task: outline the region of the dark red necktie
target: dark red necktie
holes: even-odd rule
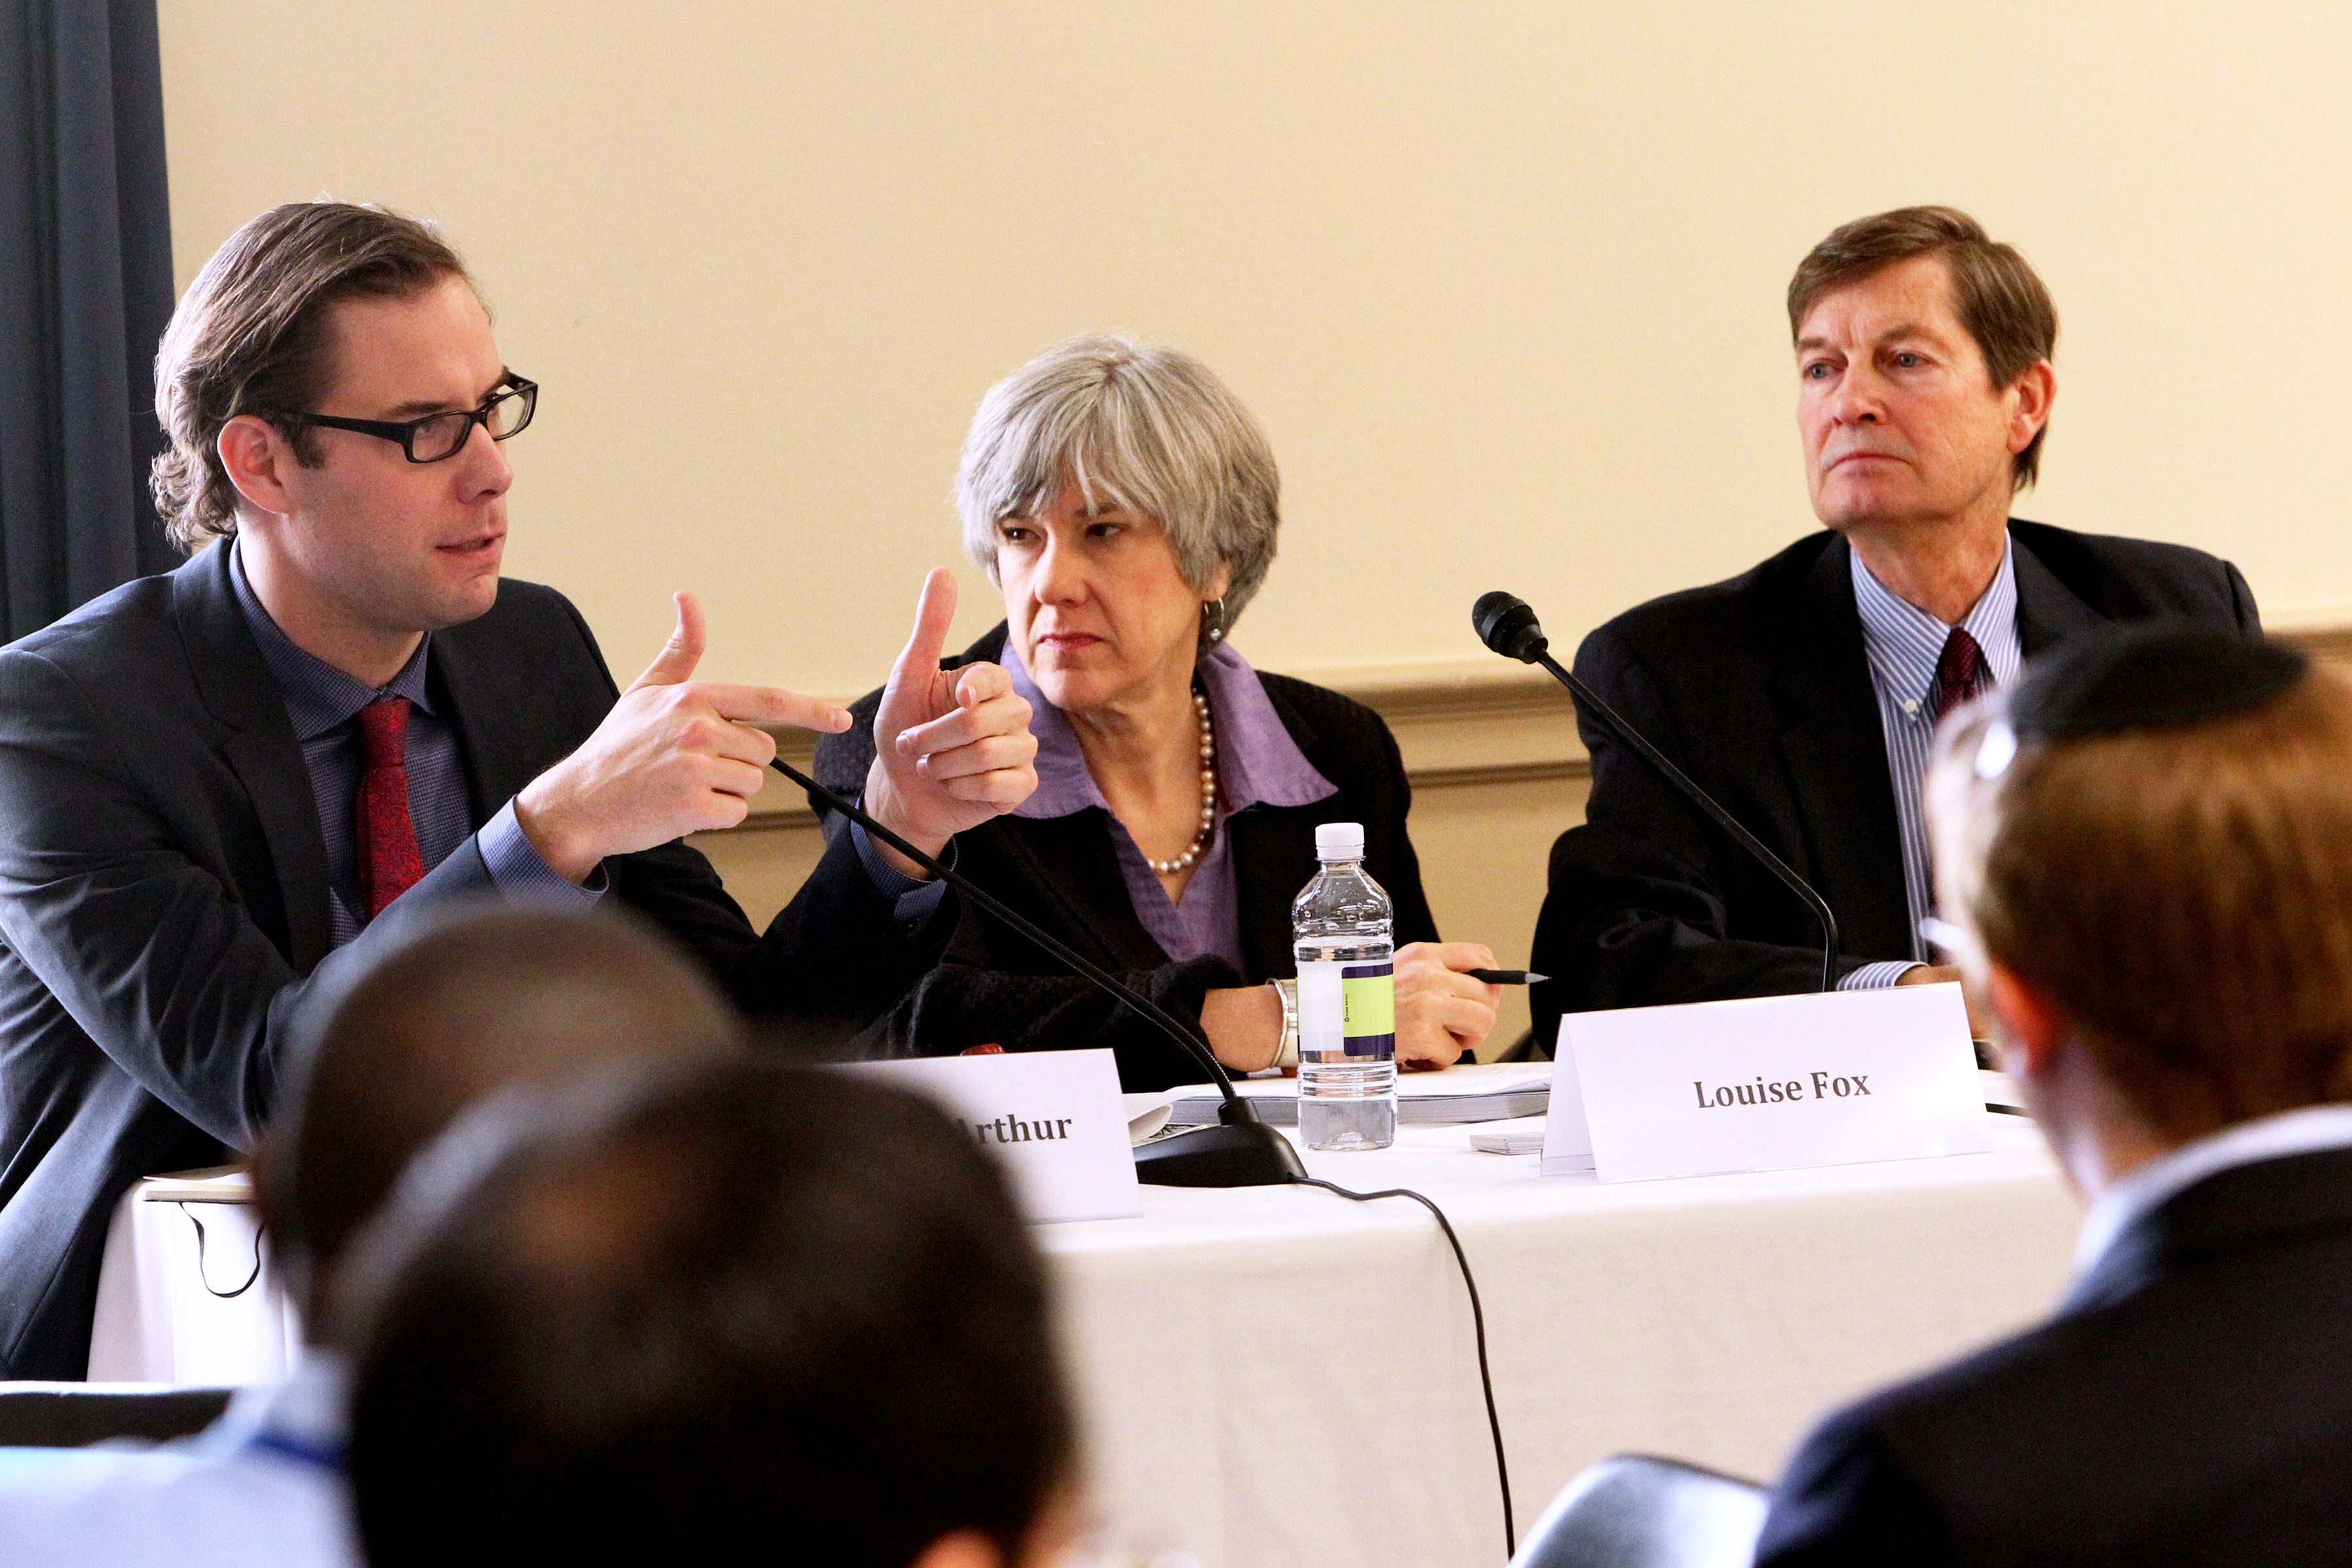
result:
[[[406,698],[390,697],[375,700],[360,711],[365,747],[363,770],[356,795],[355,813],[359,889],[365,919],[371,921],[423,877],[420,853],[410,813],[404,755],[405,729],[412,704]]]
[[[1983,653],[1978,642],[1963,628],[1955,626],[1950,633],[1937,663],[1935,719],[1940,722],[1953,709],[1972,697],[1984,673]]]

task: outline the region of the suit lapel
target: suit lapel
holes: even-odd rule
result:
[[[1242,954],[1251,973],[1277,976],[1292,973],[1296,957],[1289,915],[1291,903],[1314,873],[1298,868],[1314,866],[1315,808],[1258,806],[1227,818],[1234,871]]]
[[[331,948],[327,858],[310,778],[277,685],[243,617],[228,572],[228,543],[224,541],[173,572],[173,611],[193,676],[207,712],[227,731],[220,748],[247,795],[268,846],[287,921],[286,955],[298,973],[309,973]]]
[[[459,627],[434,636],[428,675],[447,721],[457,738],[468,792],[471,825],[478,829],[552,760],[569,749],[541,735],[531,716],[544,708],[534,700],[516,659],[492,658]]]
[[[2099,631],[2112,623],[2084,602],[2043,564],[2011,531],[2013,569],[2016,582],[2018,626],[2021,653],[2028,658],[2068,640]]]
[[[1852,585],[1849,547],[1840,537],[1815,561],[1800,587],[1797,612],[1784,618],[1786,654],[1773,675],[1777,707],[1787,719],[1780,743],[1808,853],[1799,862],[1838,918],[1843,952],[1871,958],[1904,958],[1913,952],[1907,896],[1902,875],[1901,842],[1885,741]]]
[[[1295,951],[1289,911],[1292,901],[1315,873],[1314,829],[1318,820],[1327,817],[1327,802],[1309,807],[1256,806],[1228,818],[1239,915],[1242,954],[1252,973],[1286,976],[1295,970]],[[1311,724],[1272,687],[1266,688],[1267,700],[1293,742],[1312,761],[1319,737]]]
[[[1109,835],[1108,821],[1097,822],[1092,809],[1063,817],[1019,822],[1018,830],[996,823],[981,829],[1034,901],[1050,910],[1039,921],[1068,941],[1072,933],[1084,933],[1079,946],[1096,962],[1115,970],[1151,970],[1171,962],[1136,916]]]

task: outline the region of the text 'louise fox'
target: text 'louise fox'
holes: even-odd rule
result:
[[[1865,1075],[1834,1076],[1823,1071],[1811,1073],[1810,1092],[1804,1080],[1767,1080],[1759,1077],[1750,1083],[1710,1086],[1694,1079],[1694,1090],[1700,1109],[1790,1103],[1805,1100],[1843,1099],[1871,1096]]]

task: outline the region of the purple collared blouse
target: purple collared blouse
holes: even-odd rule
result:
[[[1208,700],[1216,740],[1220,826],[1178,902],[1172,902],[1139,847],[1107,805],[1067,719],[1042,695],[1008,637],[1000,659],[1018,692],[1033,705],[1038,788],[1013,815],[1044,820],[1094,807],[1103,808],[1133,909],[1140,923],[1172,962],[1213,954],[1246,973],[1241,949],[1235,871],[1223,820],[1254,805],[1308,805],[1339,793],[1307,759],[1276,712],[1255,671],[1230,644],[1220,646],[1199,661],[1198,680]]]

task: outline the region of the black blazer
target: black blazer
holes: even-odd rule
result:
[[[281,697],[236,604],[225,548],[212,548],[172,574],[134,581],[0,652],[0,1378],[80,1378],[110,1207],[132,1180],[148,1173],[217,1163],[252,1147],[276,1098],[289,1018],[319,978],[365,960],[419,911],[493,890],[478,847],[465,844],[366,931],[331,957],[327,859],[310,782]],[[698,952],[746,1006],[798,1014],[803,1026],[854,1030],[899,994],[920,966],[913,945],[845,846],[761,938],[757,937],[701,855],[679,842],[605,863],[613,891]],[[430,672],[437,705],[457,731],[477,827],[534,776],[584,742],[617,695],[593,637],[575,610],[553,590],[508,580],[488,614],[435,636]]]
[[[1234,858],[1244,973],[1212,955],[1175,963],[1138,920],[1118,867],[1108,814],[1099,808],[1044,821],[1006,816],[958,837],[959,869],[1052,934],[1181,1018],[1197,1018],[1205,991],[1295,974],[1289,905],[1317,870],[1313,830],[1323,822],[1360,821],[1366,832],[1366,868],[1391,897],[1397,944],[1437,939],[1406,827],[1411,794],[1395,742],[1375,712],[1343,696],[1281,675],[1260,674],[1272,706],[1300,750],[1339,794],[1307,807],[1252,806],[1225,819]],[[1105,1047],[1116,1051],[1124,1088],[1138,1092],[1201,1081],[1203,1070],[1161,1034],[993,917],[962,905],[940,966],[921,977],[877,1027],[870,1044],[885,1055],[949,1054],[982,1042],[1019,1050]],[[848,795],[862,789],[873,754],[872,723],[879,691],[856,703],[851,729],[819,740],[815,773],[821,784]],[[1000,658],[1006,633],[1002,624],[946,667]],[[827,833],[845,838],[841,819],[828,816]]]
[[[2187,1189],[2126,1229],[2050,1323],[1832,1416],[1802,1445],[1775,1493],[1756,1560],[1773,1568],[1894,1563],[2004,1565],[2352,1563],[2352,1151],[2288,1157],[2224,1171]]]
[[[1827,900],[1840,925],[1839,974],[1876,960],[1907,960],[1913,953],[1895,804],[1843,538],[1825,531],[1811,535],[1737,579],[1648,602],[1593,631],[1578,651],[1576,672]],[[1529,965],[1555,978],[1529,994],[1538,1040],[1549,1048],[1560,1012],[1811,991],[1820,984],[1820,927],[1804,904],[1588,719],[1579,719],[1594,776],[1584,824],[1557,840]],[[2027,657],[2118,623],[2169,617],[2259,632],[2253,596],[2233,565],[2186,547],[2084,534],[2012,520],[2020,638]]]

